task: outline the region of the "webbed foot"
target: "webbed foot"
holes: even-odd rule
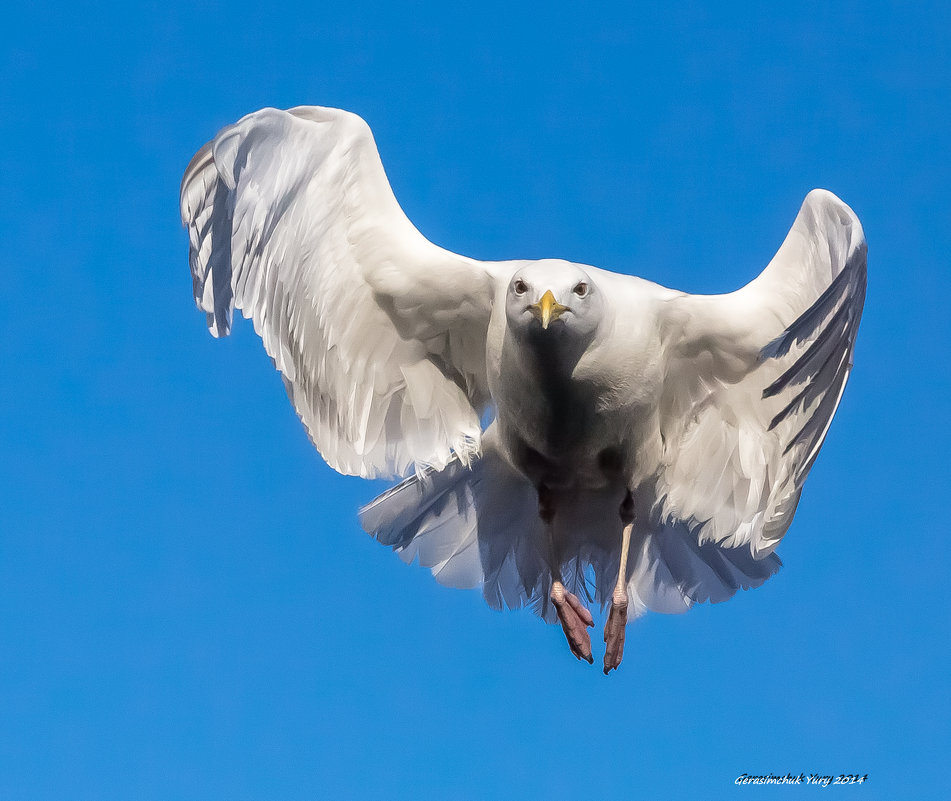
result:
[[[578,658],[593,664],[590,637],[586,627],[593,627],[593,618],[590,611],[583,605],[576,595],[566,591],[562,582],[555,581],[552,586],[550,597],[555,607],[571,651]]]
[[[606,646],[603,672],[607,676],[611,670],[618,668],[622,660],[627,619],[628,599],[626,591],[616,589],[613,595],[611,608],[604,632],[604,639]]]

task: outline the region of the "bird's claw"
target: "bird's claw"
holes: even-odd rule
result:
[[[564,587],[559,581],[553,585],[550,597],[555,607],[571,651],[580,660],[584,660],[592,665],[593,659],[590,638],[586,627],[592,627],[594,623],[591,612],[583,605],[576,595],[566,591]]]

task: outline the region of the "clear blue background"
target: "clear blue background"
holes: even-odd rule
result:
[[[420,3],[380,8],[362,3],[165,2],[6,6],[0,45],[0,799],[639,798],[811,797],[818,792],[865,799],[946,798],[949,733],[948,491],[949,329],[951,14],[947,3],[663,4]],[[312,449],[250,324],[215,342],[194,308],[177,203],[180,177],[191,155],[222,126],[263,105],[341,106],[364,115],[373,129],[395,191],[410,218],[436,243],[477,258],[562,257],[638,274],[689,291],[727,291],[752,278],[776,250],[809,188],[829,187],[854,207],[868,232],[870,285],[852,380],[780,555],[787,566],[763,588],[680,617],[648,616],[630,626],[624,664],[611,678],[571,658],[560,631],[524,613],[493,613],[476,594],[444,589],[361,533],[354,510],[380,487],[332,474]],[[822,790],[735,787],[740,773],[868,773],[865,786]]]

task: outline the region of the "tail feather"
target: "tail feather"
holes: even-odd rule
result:
[[[495,609],[528,607],[549,622],[557,619],[549,599],[552,577],[548,538],[537,512],[537,495],[532,485],[500,457],[490,436],[485,439],[483,456],[467,467],[454,459],[445,469],[411,477],[387,491],[359,511],[362,526],[380,542],[394,549],[403,561],[427,567],[441,584],[461,588],[480,588],[486,602]],[[778,570],[782,562],[774,555],[755,560],[748,546],[725,548],[712,541],[702,544],[686,524],[660,523],[643,508],[631,547],[628,584],[633,615],[649,610],[668,613],[684,612],[694,603],[724,601],[740,590],[758,586]],[[557,571],[568,590],[604,606],[610,602],[617,575],[620,550],[620,530],[616,500],[610,491],[590,491],[563,497],[555,534],[563,560]]]
[[[547,537],[537,514],[537,499],[533,486],[503,461],[490,445],[468,468],[455,459],[444,470],[411,477],[377,498],[360,511],[361,526],[382,543],[394,549],[403,561],[428,566],[439,583],[460,588],[480,587],[487,603],[495,609],[530,607],[547,619],[555,619],[548,600],[551,584]],[[577,593],[579,576],[571,575],[569,589]]]

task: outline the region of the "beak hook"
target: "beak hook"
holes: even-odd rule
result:
[[[542,328],[547,330],[550,322],[558,319],[569,308],[557,302],[551,290],[547,290],[539,301],[528,308],[532,313],[542,324]]]

